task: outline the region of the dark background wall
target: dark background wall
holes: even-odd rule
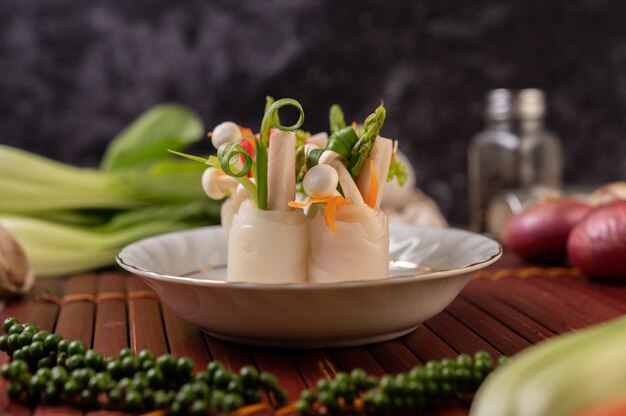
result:
[[[383,98],[389,112],[383,134],[400,140],[402,149],[411,156],[420,186],[437,200],[453,223],[466,220],[466,147],[470,136],[481,128],[481,105],[485,90],[497,87],[542,87],[549,94],[549,125],[563,137],[566,162],[565,177],[568,183],[597,183],[626,177],[626,4],[622,1],[516,1],[403,1],[275,0],[201,1],[136,0],[130,1],[0,0],[0,143],[21,147],[56,159],[81,165],[96,165],[108,141],[140,112],[161,101],[177,101],[194,108],[203,118],[208,129],[227,118],[252,127],[259,125],[265,94],[300,99],[306,111],[306,127],[313,132],[327,127],[327,109],[332,102],[342,103],[349,119],[362,120]]]

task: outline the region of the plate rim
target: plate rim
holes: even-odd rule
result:
[[[198,232],[203,229],[209,229],[222,228],[218,225],[202,227],[166,233],[146,238],[125,246],[116,256],[116,261],[120,267],[134,274],[144,277],[166,282],[190,284],[196,286],[247,289],[261,289],[265,290],[280,289],[297,290],[330,289],[353,287],[385,286],[391,284],[398,284],[439,279],[471,273],[495,263],[503,255],[503,248],[498,242],[484,235],[465,230],[448,227],[444,228],[412,225],[407,225],[414,228],[442,231],[452,231],[482,238],[495,244],[497,250],[486,259],[459,268],[439,270],[416,275],[399,276],[391,278],[367,280],[357,280],[321,283],[270,283],[231,282],[209,279],[201,279],[190,277],[178,276],[147,270],[125,262],[122,256],[127,249],[148,240],[164,237],[175,234],[184,234],[192,232]],[[407,224],[400,224],[406,227]]]

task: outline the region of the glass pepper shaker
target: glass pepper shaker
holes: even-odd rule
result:
[[[521,141],[520,152],[520,177],[521,185],[525,187],[539,185],[557,190],[561,188],[562,164],[562,152],[560,140],[555,134],[545,128],[544,121],[546,110],[544,93],[538,89],[522,89],[516,97],[516,113],[519,120],[518,128]]]

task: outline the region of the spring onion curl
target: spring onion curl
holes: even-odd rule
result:
[[[218,156],[209,156],[208,158],[204,158],[168,149],[169,152],[178,156],[201,163],[205,164],[218,169],[222,170],[229,175],[235,178],[244,188],[246,190],[255,206],[258,206],[257,193],[257,187],[246,175],[251,169],[254,177],[255,174],[254,163],[250,162],[251,166],[246,167],[246,156],[244,156],[244,165],[240,171],[236,174],[228,167],[228,171],[225,170],[223,162],[225,157],[230,162],[235,155],[234,153],[229,157],[230,152],[222,151],[226,152],[226,155],[222,155],[222,161],[219,156],[223,146],[230,146],[230,144],[226,143],[218,149]],[[244,136],[232,145],[242,146],[238,143],[243,139],[246,139],[254,136]],[[251,159],[250,155],[242,148],[243,152]],[[245,172],[242,175],[241,172]]]
[[[243,136],[233,143],[225,143],[220,146],[217,152],[217,159],[219,160],[221,168],[226,174],[235,178],[245,177],[250,172],[253,167],[254,163],[252,156],[245,150],[241,144],[242,141],[250,138],[255,139],[255,136]],[[232,167],[237,165],[237,161],[243,158],[243,165],[238,172],[233,171]]]
[[[275,99],[271,96],[266,96],[266,102],[264,110],[264,114],[268,111],[270,106],[275,102]],[[271,121],[270,120],[271,124],[270,128],[274,127],[278,127],[280,125],[280,121],[278,113],[276,112],[273,117]]]
[[[329,114],[330,130],[331,134],[346,127],[346,123],[342,109],[338,104],[334,104],[330,107]]]
[[[284,131],[293,131],[298,129],[304,122],[304,112],[300,102],[290,98],[285,98],[274,102],[267,108],[262,121],[259,137],[256,141],[256,171],[257,193],[258,208],[262,210],[267,210],[268,182],[268,146],[269,142],[270,128],[274,127]],[[292,106],[298,109],[300,114],[299,118],[296,123],[291,126],[273,125],[274,121],[278,119],[277,114],[279,109],[286,106]]]
[[[364,123],[363,130],[358,141],[352,149],[351,155],[349,159],[348,169],[353,177],[357,177],[361,170],[364,162],[371,150],[386,117],[386,111],[382,103],[376,108],[375,112],[368,116]]]
[[[269,141],[269,131],[271,127],[274,127],[284,131],[294,131],[300,128],[304,122],[304,111],[301,105],[297,100],[289,98],[285,98],[274,102],[267,108],[261,124],[260,137],[265,143],[267,145]],[[278,115],[278,110],[286,106],[292,106],[298,109],[300,114],[299,118],[295,124],[291,126],[275,125],[269,124],[274,120],[278,120],[278,118],[273,115]]]

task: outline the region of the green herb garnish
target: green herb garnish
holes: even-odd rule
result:
[[[330,130],[331,134],[346,127],[346,123],[342,109],[338,104],[334,104],[330,107],[329,114]]]
[[[397,182],[400,186],[404,186],[408,178],[408,174],[406,166],[401,162],[396,159],[391,163],[387,177],[387,182],[391,182],[395,178]]]

